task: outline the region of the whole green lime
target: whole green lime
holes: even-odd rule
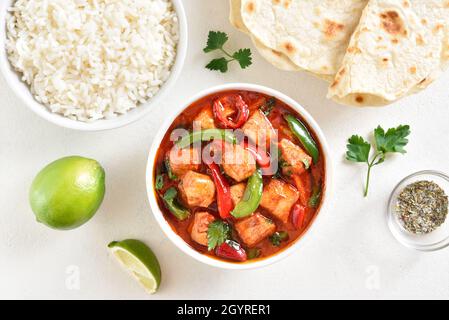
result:
[[[105,174],[104,170],[98,162],[94,160],[78,156],[72,156],[59,159],[51,163],[39,172],[32,183],[29,195],[29,199],[31,207],[38,221],[52,228],[56,229],[67,230],[77,228],[89,220],[95,214],[102,202],[105,192]]]

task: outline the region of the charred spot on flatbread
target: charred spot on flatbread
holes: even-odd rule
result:
[[[296,50],[295,46],[289,41],[285,41],[287,42],[284,42],[282,46],[283,46],[284,50],[288,53],[286,54],[293,54]]]
[[[340,82],[340,81],[345,74],[346,73],[346,69],[345,68],[341,68],[343,69],[340,69],[335,78],[332,84],[331,83],[331,88],[334,88],[338,86]]]
[[[443,45],[443,54],[442,56],[443,60],[448,60],[449,62],[449,35],[447,35],[445,41]]]
[[[427,80],[427,78],[425,78],[421,80],[418,84],[419,85],[420,85],[424,84]]]
[[[440,24],[437,24],[434,29],[434,31],[433,29],[434,34],[437,34],[444,29],[444,25]]]
[[[399,36],[405,36],[407,35],[407,31],[405,27],[405,23],[404,22],[400,16],[399,13],[393,10],[389,10],[380,14],[382,28],[389,34],[396,37]]]
[[[249,14],[253,14],[255,11],[255,3],[253,1],[249,1],[246,6],[245,9],[245,11]]]
[[[416,38],[416,44],[420,46],[424,46],[425,45],[425,41],[423,37],[421,35],[417,35]]]
[[[326,38],[331,39],[336,38],[339,33],[344,30],[344,25],[340,23],[327,19],[326,19],[324,23],[324,27],[323,32]]]
[[[332,88],[336,88],[339,84],[339,79],[336,80],[332,83],[330,87]]]
[[[380,62],[379,67],[384,69],[389,67],[390,63],[390,59],[386,57],[385,57],[383,58],[382,58]]]
[[[363,104],[364,102],[364,97],[360,95],[357,95],[355,98],[355,102],[357,102],[359,104]]]
[[[288,9],[291,4],[291,1],[293,0],[284,0],[284,3],[283,4],[286,9]]]
[[[277,56],[282,56],[282,53],[278,51],[274,50],[271,50],[271,52]]]
[[[347,53],[354,54],[358,54],[362,53],[361,49],[357,47],[353,46],[349,47],[348,46]]]

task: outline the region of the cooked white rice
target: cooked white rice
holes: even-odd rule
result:
[[[170,0],[16,0],[7,18],[7,39],[6,46],[10,62],[22,76],[22,80],[28,84],[36,100],[44,104],[53,112],[81,121],[93,121],[104,118],[110,118],[125,113],[152,98],[168,78],[175,60],[179,29],[177,15]]]

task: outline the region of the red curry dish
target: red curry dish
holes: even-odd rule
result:
[[[316,216],[321,204],[321,196],[325,188],[325,162],[321,146],[315,134],[296,111],[278,99],[260,93],[247,91],[226,91],[207,96],[192,104],[176,118],[165,135],[158,150],[155,162],[154,183],[159,207],[172,228],[183,240],[197,251],[230,262],[240,262],[272,256],[295,242],[308,228]]]

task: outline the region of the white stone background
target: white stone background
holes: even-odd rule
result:
[[[229,48],[253,47],[249,39],[231,27],[228,21],[228,1],[185,0],[189,29],[189,48],[184,70],[170,95],[145,118],[124,128],[105,132],[87,133],[60,128],[43,120],[26,108],[0,78],[0,261],[0,298],[27,298],[88,299],[92,298],[181,299],[286,299],[339,298],[449,298],[449,251],[422,253],[406,249],[391,236],[386,223],[386,202],[393,187],[404,176],[421,169],[436,169],[448,172],[449,112],[449,73],[423,93],[405,99],[387,108],[357,109],[338,105],[326,100],[326,84],[306,74],[277,71],[254,51],[254,65],[243,72],[235,64],[226,75],[208,71],[203,67],[215,54],[206,55],[202,52],[209,30],[224,30],[230,35]],[[166,238],[151,214],[145,188],[145,167],[150,144],[168,108],[176,108],[191,95],[210,86],[237,81],[260,84],[274,88],[292,97],[304,106],[320,124],[330,144],[335,173],[333,203],[330,210],[324,212],[312,238],[291,256],[276,264],[263,269],[240,272],[220,270],[202,264],[185,255]],[[27,193],[34,175],[46,164],[60,157],[79,154],[101,161],[107,172],[107,193],[102,207],[91,221],[77,230],[65,232],[51,230],[35,222],[27,200]],[[364,199],[361,194],[365,168],[344,161],[345,141],[353,132],[366,136],[379,124],[386,128],[408,123],[413,128],[407,155],[393,157],[373,171],[370,198]],[[163,283],[157,295],[148,296],[118,265],[108,253],[106,246],[110,241],[133,237],[143,240],[153,248],[159,258],[163,272]],[[79,288],[70,286],[72,270],[79,271]]]

